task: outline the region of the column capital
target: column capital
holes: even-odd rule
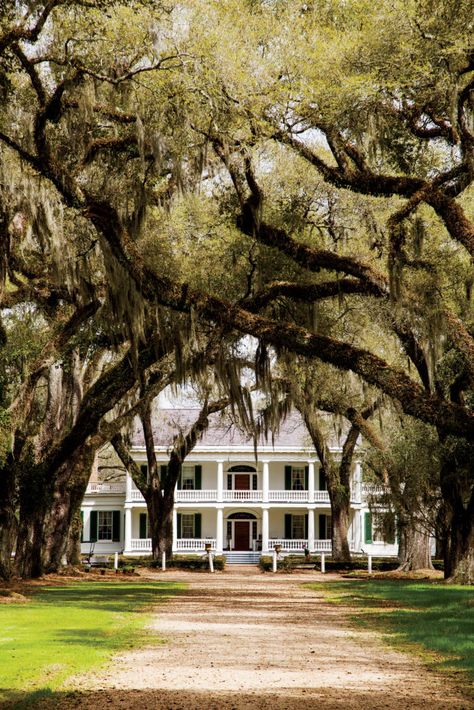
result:
[[[318,463],[318,459],[316,458],[308,458],[307,461],[308,464],[314,464]]]

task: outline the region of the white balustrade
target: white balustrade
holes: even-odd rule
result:
[[[138,489],[132,489],[131,491],[130,500],[133,501],[138,501],[142,502],[144,501],[144,497]]]
[[[308,502],[308,491],[304,490],[299,490],[295,491],[291,490],[270,490],[269,494],[269,498],[270,502]]]
[[[276,545],[280,545],[283,551],[295,551],[302,552],[307,546],[307,539],[269,539],[269,550],[273,550]]]
[[[217,490],[208,489],[200,490],[184,490],[178,489],[175,494],[175,498],[176,502],[188,502],[211,501],[217,501]]]
[[[388,489],[382,485],[370,484],[362,484],[362,496],[378,495],[382,495],[388,492]]]
[[[314,501],[317,502],[328,502],[328,504],[330,500],[328,491],[324,490],[316,490],[314,493]]]
[[[263,494],[262,490],[225,490],[223,493],[223,497],[224,501],[246,501],[261,502],[263,499]]]
[[[143,551],[150,552],[152,548],[152,544],[151,538],[145,538],[141,539],[131,539],[130,543],[130,549],[134,551]]]
[[[185,550],[200,551],[204,552],[206,544],[211,544],[211,549],[214,550],[216,549],[216,539],[208,538],[178,538],[176,542],[176,550],[179,551]]]
[[[93,482],[88,484],[86,492],[90,494],[92,493],[106,494],[125,493],[125,482],[107,483],[97,482]]]

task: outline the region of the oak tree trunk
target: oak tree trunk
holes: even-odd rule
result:
[[[429,531],[423,528],[417,520],[411,515],[405,519],[400,515],[398,522],[399,546],[399,571],[414,571],[428,569],[433,569],[431,558],[431,541]]]
[[[333,493],[329,492],[331,503],[332,525],[332,554],[333,560],[341,562],[350,562],[351,558],[348,540],[349,527],[350,521],[350,497],[346,491]]]
[[[11,575],[13,571],[12,556],[15,546],[17,534],[17,519],[15,513],[15,474],[13,466],[7,464],[0,472],[0,579],[8,579]]]
[[[149,519],[149,533],[151,537],[152,551],[152,556],[155,561],[161,561],[162,552],[165,552],[167,560],[171,559],[172,555],[173,533],[173,519],[174,497],[174,491],[158,490],[147,493],[146,500]]]

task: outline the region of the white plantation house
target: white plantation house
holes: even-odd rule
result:
[[[256,459],[253,442],[234,426],[215,415],[210,417],[210,427],[186,460],[175,494],[173,552],[203,554],[207,542],[218,555],[224,553],[230,561],[257,561],[260,555],[271,552],[278,543],[283,553],[302,553],[306,547],[312,552],[331,552],[331,519],[329,498],[323,473],[301,418],[296,412],[288,417],[272,440],[258,442]],[[92,476],[82,505],[83,527],[82,553],[88,553],[93,548],[96,554],[122,552],[126,555],[145,555],[151,551],[151,541],[148,537],[146,503],[128,473],[106,483],[98,470]],[[351,486],[351,519],[349,542],[351,551],[377,555],[396,555],[398,546],[393,541],[385,542],[367,503],[367,489],[362,482],[361,465],[355,461]],[[155,429],[155,444],[158,461],[165,467],[168,458],[167,452],[180,426],[184,432],[197,418],[198,410],[192,409],[161,410]],[[139,465],[147,465],[143,435],[138,424],[132,439],[132,454]],[[330,448],[337,454],[341,449],[335,437]]]

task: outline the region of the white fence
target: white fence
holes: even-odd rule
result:
[[[205,549],[205,545],[211,544],[211,549],[214,550],[216,549],[216,539],[208,538],[203,539],[203,538],[198,539],[194,538],[183,538],[177,539],[176,546],[176,550],[179,551],[187,550],[192,551],[199,551],[204,553]]]

